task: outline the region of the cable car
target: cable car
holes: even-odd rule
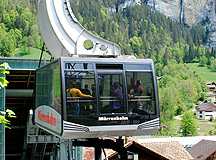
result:
[[[41,128],[64,139],[71,139],[120,136],[151,135],[157,133],[159,126],[159,110],[157,84],[155,73],[154,64],[152,60],[148,59],[127,59],[105,58],[75,58],[61,57],[53,62],[36,70],[36,91],[35,96],[36,98],[35,123]],[[76,93],[78,91],[82,93],[81,95],[72,93],[74,88]]]
[[[149,59],[133,59],[128,56],[122,56],[119,45],[96,36],[88,31],[78,22],[73,13],[70,4],[68,0],[40,0],[38,6],[38,19],[41,32],[47,48],[55,59],[54,61],[36,70],[36,81],[35,98],[34,121],[37,126],[63,139],[76,139],[105,137],[143,135],[149,135],[154,134],[158,131],[160,123],[159,120],[159,108],[157,84],[156,75],[153,61]]]

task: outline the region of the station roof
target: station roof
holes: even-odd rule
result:
[[[0,64],[5,63],[3,62],[7,62],[11,68],[12,69],[36,69],[38,68],[40,59],[38,58],[22,58],[6,57],[0,57]],[[47,59],[43,59],[41,62],[41,66],[42,66],[50,62],[51,61]]]
[[[195,160],[202,160],[206,159],[215,152],[216,152],[216,141],[206,140],[202,139],[204,140],[202,140],[191,148],[189,151],[189,153],[193,156]]]

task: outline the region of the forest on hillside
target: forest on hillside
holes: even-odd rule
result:
[[[38,48],[39,49],[42,47],[43,43],[42,37],[41,37],[38,25],[37,18],[37,0],[20,0],[22,1],[16,0],[1,0],[0,3],[0,50],[1,56],[10,57],[15,55],[11,54],[18,48],[21,48],[25,54],[29,54],[29,51],[30,47]]]
[[[171,19],[158,12],[153,11],[150,6],[144,5],[129,6],[123,9],[118,8],[118,13],[116,13],[116,5],[123,1],[108,1],[85,0],[73,0],[72,3],[74,13],[80,22],[85,28],[103,38],[110,40],[119,44],[123,54],[134,54],[139,58],[152,58],[157,64],[157,72],[158,76],[161,76],[161,70],[162,66],[167,65],[167,62],[174,58],[179,63],[198,62],[202,65],[208,65],[212,70],[216,70],[215,66],[216,50],[212,49],[208,49],[204,47],[207,40],[208,33],[202,26],[192,26],[192,28],[187,28],[187,26],[182,26],[177,22],[172,21]]]
[[[121,48],[122,54],[129,55],[134,55],[138,58],[150,58],[154,60],[157,74],[158,77],[164,77],[158,83],[160,98],[161,121],[164,125],[175,117],[173,116],[180,114],[184,111],[193,108],[194,104],[205,99],[206,85],[199,74],[189,70],[186,63],[190,62],[194,62],[198,63],[202,66],[208,66],[211,71],[216,71],[216,49],[204,48],[207,41],[208,32],[200,26],[193,26],[189,28],[174,21],[160,13],[154,11],[142,1],[143,5],[130,6],[123,8],[117,7],[125,0],[72,0],[71,4],[74,14],[82,25],[91,32],[103,38],[117,43]],[[0,0],[0,55],[9,57],[13,55],[14,51],[19,47],[26,54],[30,54],[30,47],[41,49],[44,42],[43,42],[38,25],[37,18],[37,0]]]

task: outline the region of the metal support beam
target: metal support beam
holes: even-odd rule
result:
[[[95,147],[95,160],[101,160],[101,148],[99,147]]]
[[[101,148],[109,148],[114,150],[119,153],[120,157],[120,160],[127,160],[127,150],[124,146],[124,143],[123,138],[122,140],[120,136],[120,138],[116,140],[116,142],[112,140],[106,139],[105,140],[96,138],[88,139],[84,141],[79,140],[81,141],[76,140],[73,142],[73,146],[77,146],[94,147],[95,149],[95,160],[100,160],[101,154]]]
[[[72,140],[68,140],[68,160],[73,160],[73,145]]]
[[[38,67],[39,69],[40,67],[43,55],[43,52],[45,47],[45,43],[44,42],[42,49],[40,59]]]
[[[67,160],[67,149],[66,142],[65,141],[61,141],[60,144],[60,160]]]
[[[29,135],[27,138],[27,143],[58,143],[60,142],[60,138],[57,137],[52,135]]]

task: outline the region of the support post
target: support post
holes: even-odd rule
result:
[[[73,147],[72,140],[68,140],[68,155],[69,159],[68,157],[69,160],[73,160]]]
[[[127,160],[127,150],[124,146],[124,142],[122,138],[120,136],[120,138],[116,140],[116,142],[112,140],[106,139],[105,140],[96,138],[88,139],[84,141],[80,140],[76,140],[73,142],[73,146],[77,146],[94,147],[95,149],[95,160],[100,160],[101,158],[101,149],[104,148],[109,148],[114,150],[119,153],[120,157],[120,160]]]
[[[101,160],[101,148],[99,147],[95,147],[95,160]]]
[[[45,43],[44,42],[42,49],[40,59],[39,63],[38,68],[40,67],[43,55],[43,52],[45,47]]]
[[[60,160],[66,160],[67,158],[67,149],[66,142],[62,140],[61,139],[60,146]]]
[[[118,150],[115,150],[119,153],[120,157],[120,160],[127,160],[127,150],[124,146],[124,139],[123,141],[122,137],[118,137],[120,138],[116,140],[117,146],[123,146],[116,149]]]

